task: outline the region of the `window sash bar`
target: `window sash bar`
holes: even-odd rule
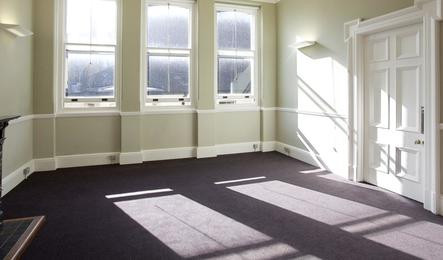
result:
[[[172,57],[189,57],[189,59],[191,55],[189,54],[178,54],[162,53],[151,53],[147,52],[146,55],[149,56],[155,56]]]
[[[88,46],[93,47],[112,47],[116,48],[118,46],[115,44],[93,44],[77,43],[65,42],[64,44],[66,49],[66,45],[70,45],[83,46],[90,47]]]
[[[86,54],[90,53],[95,54],[114,54],[117,52],[113,51],[100,51],[90,50],[92,51],[86,50],[75,50],[65,49],[66,52],[68,52],[76,54],[76,53],[81,54]]]

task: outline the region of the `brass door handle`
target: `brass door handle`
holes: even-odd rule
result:
[[[420,140],[416,140],[415,143],[417,145],[424,145],[424,141]]]

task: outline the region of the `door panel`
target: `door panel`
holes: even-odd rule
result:
[[[421,117],[423,77],[422,24],[414,25],[393,30],[370,35],[365,38],[365,127],[365,159],[364,163],[365,181],[408,197],[421,202],[423,198],[423,189],[422,184],[424,140],[421,127]]]
[[[401,59],[414,58],[420,57],[420,52],[421,47],[420,38],[421,38],[420,31],[415,28],[406,28],[405,30],[401,31],[397,34],[396,38],[397,48],[396,46],[397,54],[397,59]]]
[[[372,75],[372,79],[370,87],[370,121],[372,126],[376,127],[385,128],[389,128],[389,73],[389,69],[382,69],[374,71]]]
[[[418,150],[411,149],[400,147],[396,147],[396,174],[398,177],[407,179],[415,182],[419,182],[420,170],[420,151]]]
[[[375,171],[387,174],[389,173],[389,145],[383,144],[379,144],[375,142],[372,142],[369,144],[370,148],[370,168]]]
[[[376,37],[369,42],[370,50],[371,50],[370,54],[369,58],[368,56],[370,62],[375,62],[388,61],[389,59],[389,38],[385,37]]]
[[[419,133],[420,119],[420,80],[421,76],[420,69],[420,65],[415,66],[403,67],[397,69],[396,99],[397,111],[397,126],[398,130],[409,131]]]

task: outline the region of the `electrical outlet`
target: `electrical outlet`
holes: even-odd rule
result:
[[[23,172],[24,178],[26,179],[30,173],[30,168],[28,167],[24,169]]]
[[[289,155],[290,153],[290,148],[286,147],[284,147],[284,149],[285,153]]]

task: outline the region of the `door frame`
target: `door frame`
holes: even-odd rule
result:
[[[365,136],[364,91],[365,74],[364,67],[364,36],[417,23],[423,23],[424,51],[424,74],[425,79],[424,94],[424,102],[427,106],[425,114],[425,131],[424,135],[425,143],[424,152],[423,195],[424,208],[436,214],[441,213],[439,208],[440,200],[440,105],[439,96],[440,78],[439,40],[440,36],[439,21],[443,21],[443,0],[415,0],[414,6],[410,7],[385,15],[364,21],[358,19],[345,23],[344,27],[345,41],[347,45],[348,63],[349,111],[349,148],[349,179],[356,182],[364,181]]]

